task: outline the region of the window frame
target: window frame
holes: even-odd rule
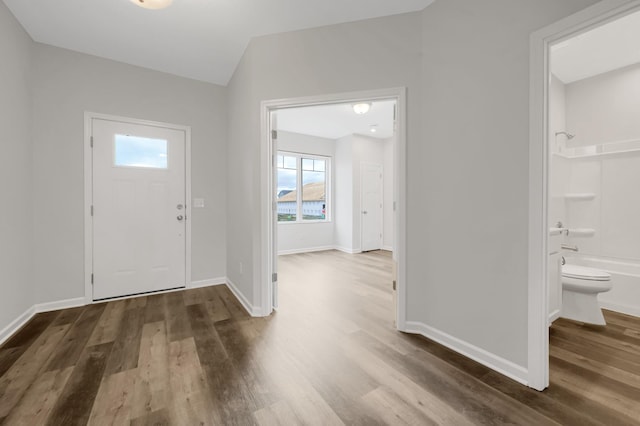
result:
[[[277,221],[278,225],[283,224],[307,224],[328,223],[332,222],[331,185],[331,176],[332,156],[283,150],[277,150],[275,159],[276,173],[280,168],[278,165],[278,156],[287,156],[296,158],[296,221]],[[302,159],[322,160],[325,161],[325,218],[323,219],[303,219],[302,209],[303,199],[302,182],[304,170],[302,170]],[[278,182],[276,177],[276,191]],[[276,203],[278,202],[276,193]]]

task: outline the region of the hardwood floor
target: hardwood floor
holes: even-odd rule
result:
[[[551,388],[541,393],[524,387],[472,361],[422,337],[397,333],[391,324],[390,255],[384,251],[352,255],[331,251],[287,256],[280,258],[280,310],[269,318],[251,318],[224,285],[111,302],[38,315],[0,348],[0,425],[160,425],[343,424],[356,425],[399,424],[432,425],[519,424],[614,425],[640,424],[640,319],[607,312],[608,327],[592,327],[561,319],[551,327]]]

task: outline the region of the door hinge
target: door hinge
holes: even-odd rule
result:
[[[92,204],[90,207],[90,215],[93,216],[94,214],[94,207]]]
[[[94,282],[94,275],[92,272],[91,277],[91,283],[93,286]]]
[[[396,280],[394,280],[393,279],[392,284],[393,291],[396,291],[397,287]]]
[[[277,130],[273,130],[272,129],[271,134],[272,139],[277,139]]]
[[[90,138],[90,147],[93,148],[94,144],[94,139],[92,135]]]
[[[278,274],[276,273],[272,273],[272,282],[277,282]]]

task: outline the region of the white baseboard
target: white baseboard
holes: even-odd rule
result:
[[[229,289],[239,301],[245,310],[253,317],[258,317],[262,316],[260,307],[254,307],[231,280],[228,277],[226,280],[226,284]]]
[[[605,309],[632,316],[640,317],[640,308],[632,306],[624,305],[615,303],[607,302],[600,301],[600,306]]]
[[[336,246],[332,247],[336,250],[346,253],[350,254],[354,254],[361,253],[361,250],[359,249],[353,249],[342,247]]]
[[[528,385],[528,370],[525,368],[476,346],[448,334],[419,322],[407,321],[405,331],[411,333],[420,334],[443,345],[508,377],[524,385]]]
[[[207,280],[192,281],[190,285],[188,287],[189,289],[205,287],[219,285],[226,284],[226,277],[217,277],[219,278],[205,279]]]
[[[391,251],[393,251],[393,247],[391,246],[384,246],[383,245],[382,250],[387,251],[393,252]]]
[[[86,305],[84,296],[79,298],[76,298],[57,301],[38,304],[35,305],[35,309],[37,313],[46,312],[63,309],[71,308]]]
[[[23,313],[4,328],[0,332],[0,345],[4,343],[7,340],[17,331],[29,321],[36,313],[35,306],[32,306]]]
[[[278,251],[278,255],[288,255],[293,254],[306,253],[322,251],[333,250],[335,246],[322,246],[320,247],[302,248],[298,249],[284,250],[280,250]]]

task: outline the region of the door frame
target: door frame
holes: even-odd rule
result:
[[[379,167],[383,177],[380,178],[381,185],[380,186],[380,193],[383,204],[384,204],[384,168],[383,164],[368,162],[361,162],[360,165],[360,213],[360,250],[364,252],[364,244],[363,246],[364,236],[363,227],[364,221],[362,216],[364,195],[363,186],[363,166],[367,165],[371,165]],[[381,231],[384,231],[384,208],[381,208],[381,213],[379,226]],[[384,246],[384,242],[382,236],[380,239],[380,250]]]
[[[552,45],[634,12],[640,10],[640,0],[604,0],[556,22],[531,34],[530,39],[530,112],[529,145],[529,236],[528,257],[529,261],[528,274],[528,386],[541,391],[549,386],[549,341],[548,318],[548,194],[549,172],[548,146],[549,54]]]
[[[273,223],[275,200],[274,182],[272,178],[275,168],[273,159],[277,149],[276,142],[272,141],[271,135],[272,131],[270,117],[271,112],[280,109],[328,104],[351,103],[362,101],[396,100],[396,136],[394,140],[394,196],[395,212],[393,254],[394,260],[398,263],[396,325],[399,330],[406,331],[406,234],[407,158],[407,87],[393,88],[313,96],[262,101],[260,106],[261,124],[261,140],[260,183],[261,199],[260,206],[261,218],[260,265],[258,282],[260,298],[260,305],[255,315],[268,316],[273,310],[273,286],[271,280],[274,260],[277,254],[273,248],[273,243],[277,230]]]
[[[91,277],[93,270],[93,227],[91,209],[93,202],[93,167],[91,142],[92,130],[92,119],[98,119],[147,126],[183,131],[185,135],[185,204],[186,208],[185,263],[185,288],[191,288],[191,219],[192,215],[191,180],[191,127],[187,126],[119,116],[85,111],[84,116],[84,236],[84,296],[85,304],[94,303],[93,296],[93,285],[91,281]],[[128,298],[132,296],[124,296],[120,298]]]

